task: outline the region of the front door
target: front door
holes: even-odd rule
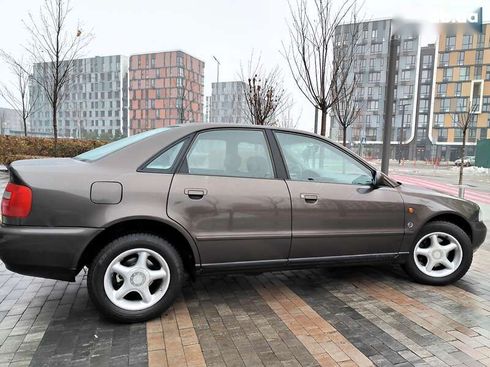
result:
[[[289,178],[287,182],[291,194],[293,211],[291,261],[307,261],[311,258],[360,255],[374,255],[383,254],[389,256],[399,251],[404,232],[404,207],[400,194],[392,187],[372,188],[373,170],[334,145],[324,140],[312,136],[294,133],[276,132],[275,134],[288,170]]]
[[[284,180],[276,178],[274,167],[266,137],[262,129],[249,129],[229,128],[205,130],[196,136],[184,158],[181,169],[174,175],[168,199],[168,215],[187,229],[194,238],[198,246],[203,267],[270,265],[279,265],[287,262],[291,241],[291,203],[288,189]]]

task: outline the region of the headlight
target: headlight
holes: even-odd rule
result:
[[[478,221],[483,221],[483,215],[481,207],[478,212]]]

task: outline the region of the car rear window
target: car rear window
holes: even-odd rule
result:
[[[134,135],[115,141],[94,149],[81,154],[73,158],[80,160],[85,161],[94,161],[99,159],[121,149],[151,136],[161,133],[165,131],[170,130],[170,128],[158,128]]]

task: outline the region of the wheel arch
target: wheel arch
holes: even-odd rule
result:
[[[79,270],[90,263],[98,253],[114,239],[127,234],[136,233],[150,233],[166,239],[175,247],[181,257],[184,264],[185,270],[192,274],[194,273],[198,264],[200,264],[200,255],[193,239],[185,230],[174,223],[157,218],[149,217],[134,217],[130,218],[126,218],[113,222],[108,225],[89,242],[83,251],[78,257],[77,270]]]
[[[473,235],[471,226],[468,220],[459,214],[454,212],[446,212],[442,213],[438,213],[427,220],[424,226],[429,223],[440,221],[452,223],[460,228],[467,234],[471,241],[473,241]]]

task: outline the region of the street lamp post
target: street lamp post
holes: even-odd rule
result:
[[[220,62],[214,55],[213,58],[216,61],[217,65],[217,70],[216,85],[216,89],[218,95],[219,81],[219,74]],[[209,121],[211,122],[217,122],[215,121],[214,121],[213,110],[213,99],[211,95],[211,105],[209,109]]]
[[[217,81],[215,82],[219,83],[219,73],[220,63],[218,59],[214,56],[213,57],[217,64]]]

